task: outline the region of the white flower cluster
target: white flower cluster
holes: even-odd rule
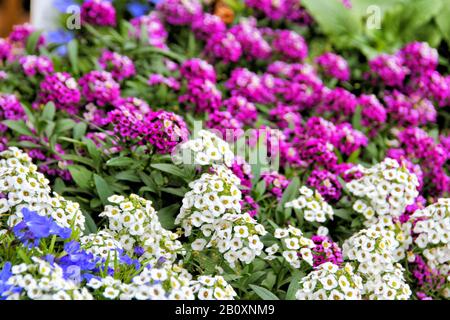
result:
[[[37,166],[33,164],[31,159],[28,155],[17,148],[12,147],[7,150],[0,153],[0,193],[7,197],[0,199],[0,215],[8,216],[7,226],[12,227],[21,221],[22,217],[21,209],[26,208],[32,211],[36,211],[40,216],[51,216],[60,227],[69,227],[73,225],[75,229],[84,230],[85,218],[79,207],[79,204],[67,200],[55,193],[52,197],[48,181],[43,174],[39,173]],[[5,227],[0,219],[0,230]]]
[[[228,143],[210,131],[204,130],[200,130],[198,133],[198,137],[187,141],[180,146],[181,155],[181,159],[184,164],[208,165],[217,164],[222,164],[228,167],[231,167],[235,156]]]
[[[223,254],[226,261],[233,267],[238,260],[247,264],[251,262],[262,253],[263,245],[259,237],[266,233],[265,229],[246,213],[241,213],[241,192],[238,187],[240,180],[227,168],[223,166],[213,165],[213,173],[205,173],[197,180],[191,182],[189,186],[192,190],[186,193],[179,214],[174,222],[181,225],[186,236],[190,236],[193,232],[197,233],[191,247],[196,251],[200,251],[206,248],[216,248]]]
[[[379,273],[387,266],[393,264],[393,259],[392,254],[395,249],[394,240],[392,236],[393,232],[389,232],[387,231],[383,233],[372,227],[360,231],[344,242],[342,248],[344,257],[354,262],[357,262],[357,272],[363,275],[370,275]]]
[[[408,251],[413,242],[413,239],[411,235],[411,228],[412,226],[410,222],[401,223],[399,220],[394,221],[390,216],[381,216],[376,219],[371,221],[368,225],[368,227],[372,227],[374,230],[378,231],[385,237],[390,239],[393,248],[392,257],[394,262],[398,262],[406,257]]]
[[[441,274],[450,274],[450,198],[440,199],[436,203],[421,210],[417,210],[412,216],[411,219],[416,221],[412,231],[418,235],[413,242],[421,249],[429,267],[433,269],[438,269]]]
[[[364,284],[363,296],[370,300],[408,300],[412,294],[411,290],[404,277],[404,268],[400,264],[396,263],[395,264],[387,266],[382,272],[369,278]]]
[[[196,281],[192,281],[191,284],[193,288],[195,294],[199,300],[234,300],[234,297],[237,295],[232,286],[228,284],[222,276],[199,276]]]
[[[281,250],[282,257],[294,268],[300,268],[301,262],[303,260],[311,266],[313,265],[313,255],[311,249],[315,247],[314,242],[310,239],[304,237],[301,230],[290,225],[289,227],[284,229],[280,228],[275,230],[274,237],[281,240],[281,244],[274,244],[265,250],[268,255],[265,259],[272,260],[276,258],[276,254]]]
[[[63,274],[63,270],[57,265],[52,265],[46,261],[32,256],[33,264],[27,264],[23,263],[12,267],[12,276],[8,279],[7,284],[14,287],[10,291],[3,294],[7,299],[14,300],[26,299],[37,300],[93,300],[92,296],[86,288],[81,289],[73,281],[64,279]]]
[[[169,263],[174,262],[178,254],[182,252],[182,244],[177,240],[178,235],[168,230],[164,229],[160,223],[156,212],[152,205],[151,201],[142,198],[132,193],[128,198],[115,195],[108,198],[112,205],[105,206],[105,211],[100,214],[101,217],[107,217],[109,222],[109,231],[120,244],[128,255],[133,256],[134,250],[137,246],[143,249],[143,253],[139,259],[148,261],[151,263],[159,261],[162,258]]]
[[[296,300],[360,300],[363,288],[362,279],[360,276],[353,272],[353,267],[348,263],[341,268],[331,262],[327,262],[322,264],[315,270],[311,272],[300,281],[300,288],[296,294]]]
[[[302,211],[305,220],[311,222],[317,221],[317,222],[321,223],[325,222],[328,218],[332,220],[334,213],[333,209],[322,197],[318,191],[314,191],[304,186],[299,189],[300,195],[297,199],[294,200],[285,204],[285,208],[293,208]]]
[[[109,261],[108,266],[110,267],[114,267],[115,263],[119,258],[120,255],[119,250],[123,249],[119,241],[115,239],[113,234],[112,234],[106,230],[102,230],[95,233],[91,234],[81,237],[79,241],[80,241],[81,247],[88,253],[90,253],[97,257],[101,258],[103,262]]]
[[[110,276],[98,279],[93,278],[86,284],[93,292],[94,296],[105,299],[116,300],[114,299],[127,300],[191,300],[195,299],[194,291],[191,285],[191,275],[184,269],[177,265],[170,265],[166,264],[158,268],[146,268],[139,274],[133,277],[131,283],[125,283]]]
[[[361,178],[353,180],[345,185],[354,196],[360,198],[352,205],[355,211],[364,215],[366,219],[371,220],[377,215],[381,216],[386,215],[397,217],[404,213],[405,208],[413,203],[418,194],[417,188],[419,184],[417,177],[409,172],[404,166],[400,166],[397,161],[387,157],[384,161],[370,168],[361,168],[363,175]]]

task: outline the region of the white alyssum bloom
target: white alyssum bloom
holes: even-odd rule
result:
[[[109,261],[108,265],[111,267],[114,267],[116,261],[120,258],[123,248],[120,242],[116,240],[114,236],[110,231],[106,230],[102,230],[95,233],[91,234],[81,237],[79,241],[80,241],[81,246],[86,252],[91,253],[96,257],[100,258],[102,262]]]
[[[290,225],[288,228],[279,228],[275,230],[274,235],[275,238],[279,239],[279,243],[276,243],[265,250],[267,254],[265,260],[272,260],[280,256],[284,259],[294,268],[299,268],[302,261],[304,261],[311,266],[313,265],[313,254],[311,250],[316,246],[311,239],[304,237],[301,230]]]
[[[417,211],[411,216],[411,220],[414,221],[413,233],[415,234],[414,244],[418,247],[428,266],[432,269],[437,269],[442,274],[450,274],[450,198],[441,198],[435,203],[423,209]],[[447,280],[445,285],[447,292],[450,290],[450,281],[447,276]]]
[[[140,261],[156,262],[163,257],[169,263],[174,262],[178,255],[183,252],[182,244],[177,240],[178,235],[170,231],[163,228],[155,210],[152,206],[152,202],[133,194],[126,198],[122,196],[112,196],[108,199],[112,204],[105,207],[105,211],[100,214],[101,217],[107,217],[109,224],[109,231],[114,237],[129,256],[135,255],[134,248],[139,247],[143,250],[143,254],[139,258]]]
[[[301,279],[300,284],[300,288],[296,294],[296,300],[361,300],[363,289],[362,278],[353,271],[353,267],[348,263],[340,268],[336,265],[330,262],[325,263],[320,265],[306,276]]]
[[[413,242],[413,239],[411,235],[411,231],[412,225],[410,221],[403,223],[389,216],[381,216],[373,220],[366,221],[366,225],[381,233],[383,237],[390,239],[393,249],[392,256],[394,262],[398,262],[406,257],[408,251]]]
[[[215,275],[217,276],[199,276],[195,281],[191,281],[191,285],[193,289],[195,296],[200,300],[234,300],[234,298],[237,294],[231,285],[227,283],[225,279],[221,276]]]
[[[285,204],[285,208],[293,208],[302,212],[304,217],[305,221],[324,223],[328,219],[332,220],[334,215],[333,209],[322,197],[318,191],[314,191],[304,186],[299,189],[300,195],[298,198],[291,201]]]
[[[181,157],[181,161],[186,164],[206,165],[219,164],[231,167],[235,157],[228,143],[213,133],[207,130],[199,130],[197,137],[187,141],[180,145]]]
[[[192,277],[187,270],[176,264],[164,264],[154,268],[146,267],[137,275],[133,277],[130,283],[125,283],[110,276],[98,279],[92,278],[86,285],[91,289],[95,297],[100,298],[114,300],[189,300],[196,299],[194,294],[197,284],[192,282]]]
[[[11,300],[27,299],[36,300],[93,300],[93,296],[89,292],[87,288],[80,288],[78,283],[73,280],[64,278],[63,269],[55,263],[51,264],[48,262],[37,257],[32,257],[32,263],[22,267],[12,268],[12,275],[7,281],[8,285],[12,286],[11,292],[3,292],[2,297]]]
[[[205,173],[198,179],[189,184],[191,190],[185,194],[182,207],[175,221],[183,230],[185,235],[194,239],[191,246],[193,250],[200,251],[211,249],[217,250],[233,268],[237,262],[248,264],[262,253],[263,247],[260,237],[266,233],[265,229],[246,213],[241,213],[241,205],[242,195],[239,189],[240,181],[227,167],[220,165],[213,165],[210,173]]]
[[[387,266],[393,264],[393,253],[395,249],[395,240],[393,237],[393,232],[387,232],[383,233],[378,231],[376,227],[370,227],[372,228],[364,229],[355,234],[344,242],[342,247],[343,251],[343,257],[357,264],[357,272],[363,275],[374,274],[378,274]]]
[[[75,229],[84,230],[85,224],[85,218],[78,204],[67,200],[55,193],[53,195],[49,186],[49,182],[44,175],[39,172],[37,166],[33,164],[31,159],[28,155],[17,148],[12,147],[7,150],[0,153],[0,193],[6,197],[0,200],[0,215],[8,217],[7,221],[0,220],[0,229],[7,227],[12,227],[21,221],[22,217],[21,209],[26,208],[37,213],[42,216],[51,216],[59,226],[67,228],[73,225]]]
[[[395,264],[386,266],[387,267],[378,274],[369,276],[364,282],[363,287],[363,297],[364,297],[370,300],[407,300],[411,297],[412,292],[404,277],[404,268],[400,264],[396,263]]]
[[[388,215],[398,217],[402,214],[407,206],[413,204],[415,199],[419,194],[417,189],[419,182],[416,176],[408,171],[405,166],[400,166],[397,161],[387,157],[384,161],[370,168],[359,167],[358,170],[362,171],[363,177],[353,180],[346,184],[347,189],[358,199],[354,202],[353,209],[357,212],[363,214],[367,220],[373,219],[375,215],[382,216]]]

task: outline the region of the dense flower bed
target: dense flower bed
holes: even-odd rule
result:
[[[81,28],[76,30],[58,30],[44,35],[29,25],[17,25],[9,36],[0,42],[0,299],[448,299],[450,295],[450,217],[449,134],[450,78],[437,50],[424,42],[407,43],[395,52],[380,54],[367,61],[355,52],[334,52],[309,46],[310,39],[321,31],[300,1],[246,1],[233,9],[223,4],[220,10],[197,0],[162,0],[157,5],[136,1],[124,7],[122,1],[79,0]],[[64,9],[75,1],[58,1],[62,19],[69,18]],[[351,10],[350,0],[341,4]]]

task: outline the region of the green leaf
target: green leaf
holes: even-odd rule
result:
[[[110,187],[110,185],[100,176],[96,174],[94,174],[94,181],[97,192],[103,204],[103,205],[107,205],[109,202],[108,203],[108,198],[113,195],[114,195],[114,193]]]
[[[31,34],[27,40],[26,46],[26,50],[29,55],[36,53],[37,45],[40,37],[42,33],[42,31],[36,31]]]
[[[261,299],[266,300],[279,300],[279,298],[277,296],[267,289],[256,285],[250,284],[249,286]]]
[[[134,164],[135,162],[136,161],[128,157],[117,157],[111,159],[106,162],[106,165],[112,167],[128,167]]]
[[[295,300],[295,296],[300,287],[300,273],[298,272],[293,275],[289,286],[286,295],[286,300]]]
[[[128,171],[123,171],[118,173],[114,176],[117,180],[121,180],[135,182],[141,182],[141,180],[134,170],[126,170]]]
[[[89,154],[94,162],[94,163],[98,168],[100,165],[102,160],[101,157],[101,153],[98,148],[92,140],[86,138],[82,140],[85,144]]]
[[[352,126],[357,130],[361,131],[362,127],[361,121],[362,117],[362,110],[361,106],[358,106],[356,109],[354,114],[352,118]]]
[[[94,220],[92,218],[90,214],[83,212],[83,214],[85,217],[85,227],[84,234],[86,235],[90,234],[98,232],[97,231],[97,227]]]
[[[450,12],[450,0],[443,0],[443,5],[439,13],[435,16],[436,23],[443,36],[448,43],[450,43],[450,18],[449,20]]]
[[[291,182],[284,192],[283,193],[281,201],[279,205],[279,210],[283,209],[285,204],[295,199],[295,198],[298,194],[298,191],[300,187],[300,181],[298,177],[294,177]]]
[[[165,188],[161,188],[161,191],[164,192],[181,197],[185,197],[184,196],[187,191],[183,188],[172,188],[169,187]]]
[[[172,229],[175,227],[174,220],[175,222],[175,217],[179,211],[180,207],[180,205],[176,203],[164,208],[160,209],[157,214],[160,222],[162,226],[166,229]]]
[[[185,172],[178,167],[172,164],[166,164],[162,163],[160,164],[152,164],[151,167],[160,171],[165,172],[184,179],[186,178]]]
[[[34,135],[23,120],[19,120],[15,121],[11,120],[6,120],[2,122],[2,123],[12,130],[20,134],[30,136],[34,136]]]
[[[80,140],[85,136],[87,129],[87,124],[83,122],[79,122],[81,123],[76,124],[73,130],[73,135],[74,139],[79,140]]]
[[[343,4],[341,0],[328,0],[324,1],[312,0],[302,0],[302,5],[306,7],[308,11],[318,23],[322,30],[329,35],[338,35],[353,36],[362,32],[362,24],[359,16],[353,11],[346,8]]]
[[[93,175],[91,171],[82,166],[74,165],[69,165],[68,168],[75,182],[80,188],[85,189],[89,189],[91,185],[92,175]]]
[[[57,133],[61,133],[65,132],[74,128],[76,124],[73,120],[69,119],[61,119],[56,122],[56,126],[55,131]]]
[[[74,72],[75,73],[79,73],[78,56],[78,43],[76,39],[72,39],[68,44],[67,47],[69,60],[71,65]]]
[[[48,102],[45,106],[42,112],[41,118],[44,120],[51,121],[53,120],[56,112],[56,108],[54,103],[52,102]]]

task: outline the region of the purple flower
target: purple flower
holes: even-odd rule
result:
[[[102,54],[98,61],[100,66],[105,70],[110,72],[115,79],[119,81],[129,78],[135,75],[136,73],[135,67],[133,61],[129,58],[127,56],[123,56],[115,52],[105,50]]]
[[[36,76],[34,75],[38,74],[46,76],[54,72],[54,68],[53,63],[48,57],[42,56],[38,56],[30,55],[28,56],[24,56],[19,59],[19,61],[26,76],[29,77]]]
[[[69,74],[64,72],[59,74],[59,72],[46,76],[40,84],[40,89],[38,95],[38,103],[45,104],[51,101],[54,102],[57,109],[64,110],[71,114],[77,113],[79,109],[79,103],[81,98],[81,94],[76,80]]]
[[[240,58],[242,54],[242,48],[240,43],[231,32],[226,32],[224,33],[220,33],[212,34],[209,38],[206,44],[205,49],[205,53],[210,56],[216,59],[221,59],[224,63],[233,62],[237,62]]]
[[[145,30],[147,32],[146,37],[148,44],[152,45],[158,48],[163,49],[167,48],[166,41],[168,34],[161,19],[157,13],[158,12],[151,12],[150,14],[136,18],[133,18],[130,22],[133,27],[131,31],[131,36],[137,39],[141,39],[142,35],[142,30]]]
[[[328,76],[333,77],[341,81],[348,81],[350,78],[350,70],[347,61],[342,57],[336,54],[329,52],[327,52],[316,58],[316,62],[322,69],[324,73]]]
[[[216,73],[214,67],[210,64],[204,60],[197,58],[193,58],[187,60],[183,62],[181,66],[180,71],[181,76],[189,81],[195,79],[199,79],[208,80],[215,83],[216,81]]]
[[[409,69],[403,65],[404,61],[402,57],[395,55],[381,54],[370,61],[369,65],[372,72],[382,79],[386,86],[402,86],[406,76],[410,73]]]
[[[81,9],[81,20],[83,24],[90,24],[98,26],[116,26],[116,11],[113,5],[109,1],[97,0],[88,0],[82,4]]]
[[[326,201],[337,201],[340,199],[342,191],[342,187],[336,175],[326,170],[313,170],[311,174],[306,181],[307,185],[312,187],[318,191],[322,195]]]
[[[0,93],[0,133],[6,132],[8,128],[3,123],[2,125],[1,121],[6,120],[25,120],[26,116],[23,108],[20,102],[15,95],[11,94],[6,94]]]
[[[187,90],[185,94],[179,97],[179,102],[186,104],[194,108],[195,112],[213,112],[219,109],[222,103],[222,96],[220,91],[219,91],[214,83],[208,80],[194,79],[189,81],[187,86]]]
[[[99,71],[95,70],[86,74],[79,79],[79,83],[82,89],[82,93],[85,98],[88,102],[92,102],[100,106],[104,106],[107,104],[113,104],[120,96],[120,86],[114,79],[111,73],[104,71]]]
[[[403,58],[405,66],[414,73],[420,73],[429,70],[435,70],[438,65],[438,53],[436,49],[431,47],[425,42],[412,42],[403,47],[398,54]]]
[[[9,40],[13,43],[14,43],[18,44],[24,48],[26,46],[28,39],[36,30],[31,24],[27,23],[23,24],[14,26],[12,31],[9,36]],[[38,48],[44,45],[45,43],[45,39],[42,35],[38,38],[37,42],[37,46]]]
[[[273,41],[273,45],[274,49],[280,53],[287,59],[295,61],[301,61],[305,59],[308,55],[308,48],[304,38],[300,35],[293,31],[287,30],[278,30]]]
[[[196,0],[163,0],[157,5],[157,9],[164,17],[169,24],[178,25],[188,25],[192,23],[196,17],[200,16],[203,12],[202,7],[200,2]]]
[[[225,24],[220,17],[209,13],[205,13],[195,18],[192,23],[192,29],[195,35],[199,39],[207,41],[211,36],[215,34],[224,33],[227,28]]]
[[[244,54],[250,59],[266,59],[270,58],[272,51],[270,46],[263,37],[262,33],[258,29],[256,26],[256,19],[252,17],[244,19],[238,24],[237,24],[230,29],[230,34],[231,32],[240,44]]]

